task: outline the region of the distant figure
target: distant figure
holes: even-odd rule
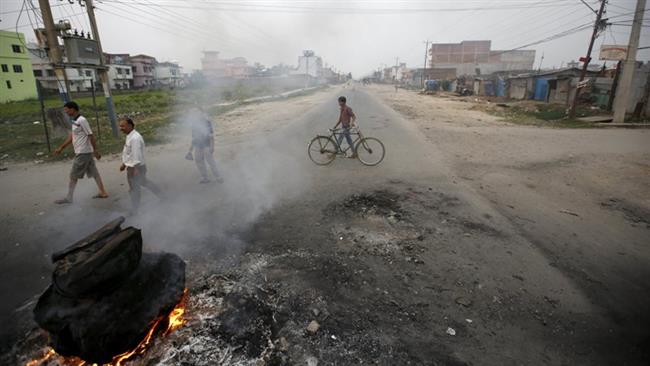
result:
[[[345,96],[341,96],[338,98],[338,102],[340,109],[340,114],[339,119],[337,123],[334,127],[335,130],[341,124],[343,129],[342,133],[338,136],[337,141],[338,145],[340,146],[344,136],[348,144],[353,152],[352,158],[356,158],[356,153],[354,150],[353,141],[350,134],[350,128],[353,127],[356,120],[356,116],[351,108],[346,105],[347,101]]]
[[[396,94],[398,91],[398,85],[396,84],[394,86]]]
[[[98,161],[101,157],[96,146],[96,141],[87,119],[80,114],[78,104],[70,100],[64,106],[64,112],[71,118],[72,124],[71,134],[67,138],[53,153],[58,156],[69,145],[72,143],[75,155],[71,171],[70,170],[68,193],[65,198],[56,200],[55,203],[60,204],[67,204],[73,202],[73,196],[78,180],[85,176],[94,178],[99,191],[93,198],[103,199],[109,196],[105,188],[95,163],[94,159],[95,157]]]
[[[162,195],[160,189],[151,181],[147,177],[147,170],[144,155],[145,143],[142,136],[135,130],[134,122],[129,117],[124,117],[120,119],[119,126],[120,130],[126,135],[125,143],[122,155],[122,163],[120,167],[120,171],[127,170],[127,181],[129,185],[129,191],[132,203],[132,207],[133,213],[137,213],[140,205],[141,195],[141,186],[146,187],[160,199],[162,199]]]
[[[217,166],[214,157],[214,133],[212,123],[207,115],[199,108],[196,114],[191,113],[192,122],[192,142],[187,156],[189,160],[194,160],[201,176],[200,184],[210,183],[206,166],[206,161],[210,168],[211,172],[218,183],[223,183],[223,180],[217,170]],[[192,152],[194,152],[194,156],[192,158]]]

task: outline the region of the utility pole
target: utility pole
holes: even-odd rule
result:
[[[589,45],[586,57],[584,58],[583,67],[579,81],[576,87],[576,92],[574,97],[570,108],[567,116],[571,119],[575,118],[576,114],[576,110],[578,102],[580,90],[581,85],[585,78],[591,58],[591,54],[595,40],[597,37],[599,30],[603,27],[602,20],[602,16],[604,12],[607,0],[600,0],[601,2],[597,15]]]
[[[309,56],[305,56],[306,64],[306,73],[305,88],[308,88],[309,84]]]
[[[116,139],[118,136],[117,121],[108,78],[108,72],[105,63],[104,56],[94,12],[93,0],[85,0],[88,15],[94,39],[97,43],[101,68],[98,71],[104,92],[106,101],[107,111],[113,134]],[[48,2],[45,0],[39,0],[42,1]]]
[[[399,67],[399,57],[396,57],[395,71],[394,80],[397,85],[397,75]]]
[[[428,49],[429,41],[425,41],[425,47],[424,66],[421,75],[421,87],[424,88],[424,74],[426,70],[427,64]]]
[[[48,53],[49,58],[53,65],[57,80],[64,80],[63,84],[57,82],[61,99],[66,103],[69,99],[67,85],[67,75],[65,75],[65,67],[63,64],[63,57],[58,40],[58,33],[55,27],[51,9],[48,0],[39,0],[39,4],[45,28],[47,41]]]
[[[628,49],[622,73],[617,90],[614,105],[614,114],[613,123],[624,123],[626,112],[636,66],[636,57],[639,44],[640,35],[646,3],[646,0],[637,0],[633,23],[628,45]]]

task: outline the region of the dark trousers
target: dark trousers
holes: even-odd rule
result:
[[[133,210],[136,211],[139,209],[141,197],[141,187],[145,187],[160,199],[162,195],[161,191],[156,184],[149,180],[148,180],[146,175],[147,171],[146,164],[133,167],[127,167],[127,179],[130,189],[129,191]]]

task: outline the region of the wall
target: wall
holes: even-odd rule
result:
[[[109,69],[108,71],[109,85],[110,89],[128,89],[132,87],[133,76],[132,73],[132,67],[129,65],[108,65]],[[117,72],[121,69],[121,73]]]
[[[134,56],[129,60],[132,65],[133,81],[133,86],[136,88],[149,87],[154,85],[153,81],[154,77],[155,64],[156,60],[152,58],[140,56]]]
[[[529,93],[531,86],[532,78],[520,78],[516,79],[508,79],[508,97],[514,99],[520,99],[518,100],[528,99]]]
[[[0,65],[6,65],[7,71],[0,70],[0,103],[36,98],[37,94],[35,79],[28,51],[25,45],[24,35],[21,33],[0,31]],[[20,52],[14,52],[12,45],[16,45],[20,47]],[[14,71],[14,65],[21,68],[22,72]]]
[[[317,56],[300,56],[298,68],[291,73],[294,75],[303,75],[308,74],[313,77],[320,77],[322,73],[322,59]]]
[[[521,70],[531,70],[534,64],[535,56],[535,50],[497,51],[491,50],[491,41],[464,41],[457,44],[432,44],[429,52],[431,68],[455,68],[458,75],[475,75],[479,74],[484,75],[500,71]],[[475,72],[478,68],[479,73]]]
[[[648,74],[650,71],[650,62],[644,63],[646,64],[637,63],[634,74],[633,81],[627,107],[627,113],[633,113],[637,105],[644,94],[644,90],[646,83],[648,79]],[[624,67],[620,70],[622,71]]]

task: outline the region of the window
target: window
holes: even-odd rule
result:
[[[92,77],[92,71],[90,70],[86,70],[85,72],[85,76],[88,77]]]
[[[48,69],[47,72],[47,76],[50,77],[54,77],[55,75],[55,74],[54,70],[50,69]]]
[[[22,73],[23,71],[22,66],[20,65],[13,65],[13,71],[16,73]]]
[[[2,72],[7,72],[9,71],[8,66],[7,64],[2,64],[1,66]]]
[[[12,86],[10,81],[8,80],[7,79],[6,84],[8,89],[12,89]]]
[[[43,75],[42,70],[34,70],[34,76],[37,77],[42,77]]]
[[[22,53],[22,49],[20,45],[12,45],[12,49],[14,53]]]
[[[117,74],[121,75],[122,73],[122,69],[121,68],[117,68]]]
[[[130,70],[129,69],[125,69],[125,71],[126,75],[130,75]]]

